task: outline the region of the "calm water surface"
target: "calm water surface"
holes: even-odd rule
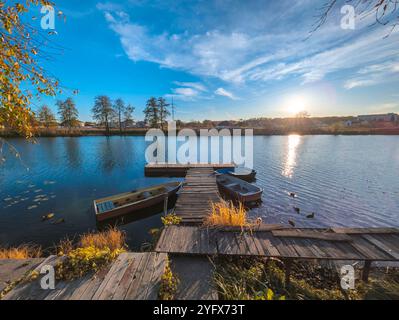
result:
[[[256,184],[264,188],[263,201],[261,206],[252,210],[250,215],[262,218],[264,222],[287,224],[290,219],[300,226],[399,226],[399,136],[293,136],[258,136],[254,138],[254,167],[258,171]],[[21,139],[9,139],[21,154],[21,161],[7,154],[6,163],[0,167],[0,245],[16,245],[29,242],[50,246],[65,237],[97,229],[92,204],[94,199],[113,194],[177,179],[153,178],[144,178],[145,152],[146,144],[143,137],[81,137],[77,138],[39,138],[37,144],[30,144]],[[137,248],[145,241],[150,239],[148,229],[161,226],[159,213],[123,226],[127,233],[130,247]],[[47,221],[42,223],[41,216],[54,211],[56,219],[63,218],[66,222],[54,225]],[[315,213],[314,219],[305,218],[311,212]],[[289,197],[289,192],[296,192],[296,198]],[[293,207],[300,207],[301,213],[297,214]]]

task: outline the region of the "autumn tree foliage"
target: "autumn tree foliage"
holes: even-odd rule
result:
[[[42,66],[42,62],[46,57],[46,53],[44,52],[45,42],[43,35],[39,30],[23,19],[27,14],[31,7],[39,5],[52,5],[51,1],[41,0],[25,0],[20,2],[10,1],[0,1],[0,125],[5,125],[13,129],[28,138],[33,135],[33,126],[34,114],[30,107],[33,99],[43,95],[54,96],[57,92],[59,85],[58,80],[46,73]]]

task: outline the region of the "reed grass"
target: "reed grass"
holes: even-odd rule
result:
[[[4,248],[0,248],[0,259],[20,259],[37,258],[41,256],[42,252],[41,247],[37,246],[29,245],[23,245],[16,247]]]
[[[83,234],[80,238],[79,242],[79,246],[83,248],[92,247],[99,249],[109,248],[112,251],[119,249],[122,249],[125,245],[126,236],[125,233],[115,227],[113,227],[107,230],[97,233],[89,233]]]
[[[125,233],[114,227],[98,233],[92,233],[92,232],[81,235],[75,246],[73,241],[69,239],[62,240],[58,246],[58,255],[66,257],[63,261],[56,266],[56,278],[60,280],[70,280],[81,277],[88,273],[98,271],[116,259],[120,254],[124,252],[126,247],[125,240]]]
[[[247,216],[247,212],[242,203],[241,203],[236,207],[231,201],[229,202],[223,200],[217,203],[211,203],[212,210],[210,215],[206,217],[204,224],[208,226],[228,226],[245,227],[250,226],[250,222]]]

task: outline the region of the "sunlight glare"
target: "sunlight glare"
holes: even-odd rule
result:
[[[300,112],[305,110],[307,103],[306,104],[306,99],[302,96],[293,96],[289,98],[286,105],[286,109],[289,114],[294,115],[298,114]]]
[[[283,167],[282,175],[288,178],[292,178],[292,177],[296,164],[297,148],[301,141],[301,136],[296,134],[293,134],[288,136],[288,148],[287,153],[286,160]]]

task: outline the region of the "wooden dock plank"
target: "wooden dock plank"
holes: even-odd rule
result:
[[[201,228],[194,226],[177,225],[179,226],[170,226],[163,232],[167,232],[169,246],[165,249],[164,243],[158,243],[155,250],[159,252],[165,252],[177,254],[204,255],[215,254],[215,249],[218,255],[240,255],[245,256],[249,255],[282,258],[317,259],[346,260],[367,260],[390,261],[398,260],[399,238],[395,233],[385,234],[367,234],[363,235],[357,234],[346,235],[340,234],[337,242],[336,233],[333,237],[315,236],[307,237],[310,230],[295,228],[295,237],[291,237],[291,232],[288,237],[274,235],[275,230],[258,232],[225,230],[221,228]],[[208,244],[216,243],[216,247],[211,248]],[[327,229],[322,229],[319,233],[325,233]],[[304,236],[296,236],[303,232]],[[351,241],[343,241],[349,237]],[[318,230],[311,230],[313,234]],[[210,239],[209,231],[212,238]],[[205,241],[205,245],[201,244]]]
[[[25,274],[32,270],[36,267],[42,262],[43,262],[44,258],[33,258],[29,259],[0,259],[0,292],[4,290],[10,283],[20,280]]]
[[[145,255],[143,254],[135,254],[132,258],[132,260],[128,267],[125,271],[115,292],[112,298],[114,300],[121,300],[125,299],[128,290],[131,284],[133,279],[136,277],[136,273],[141,262]]]
[[[394,247],[391,247],[391,245],[379,238],[374,234],[373,235],[369,234],[366,234],[361,236],[371,243],[376,246],[381,250],[382,250],[386,253],[391,256],[396,260],[399,260],[399,257],[398,246]]]
[[[350,241],[352,240],[348,235],[344,234],[329,232],[320,231],[306,230],[306,229],[299,231],[295,229],[287,229],[283,230],[273,230],[272,232],[273,236],[277,237],[281,237],[288,238],[288,237],[295,238],[300,238],[315,239],[333,241]]]
[[[24,281],[19,284],[7,294],[3,298],[3,300],[43,300],[49,292],[49,290],[43,290],[40,285],[40,280],[35,280],[33,281]],[[36,272],[40,274],[42,267],[46,265],[50,265],[55,266],[58,258],[57,256],[50,256],[43,260],[39,265],[35,267],[32,271],[36,273]]]

